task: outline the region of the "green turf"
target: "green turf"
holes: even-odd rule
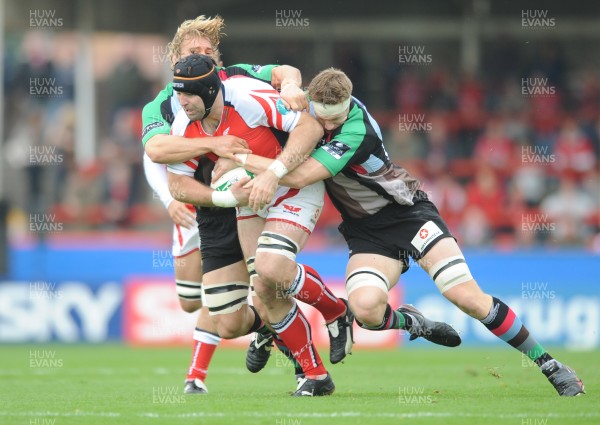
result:
[[[295,388],[292,372],[280,354],[273,354],[268,367],[255,376],[245,370],[243,351],[218,350],[211,366],[208,383],[210,394],[202,396],[181,394],[190,351],[182,348],[129,348],[118,345],[83,346],[41,345],[37,346],[4,346],[0,348],[0,424],[60,425],[67,424],[167,424],[180,423],[300,425],[325,424],[492,424],[536,425],[600,423],[600,352],[554,352],[555,356],[575,368],[584,381],[588,394],[577,398],[560,398],[536,367],[532,367],[519,354],[509,349],[422,349],[410,346],[400,351],[357,351],[343,364],[328,367],[336,383],[336,393],[330,397],[297,399],[289,397],[288,392]]]

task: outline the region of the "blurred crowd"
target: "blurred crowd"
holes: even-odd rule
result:
[[[365,63],[359,57],[335,59],[355,82],[355,94],[365,102],[383,129],[386,146],[392,159],[421,180],[421,188],[433,200],[462,245],[511,249],[540,245],[585,247],[600,252],[600,172],[600,70],[569,64],[557,46],[547,42],[529,63],[515,57],[515,50],[499,43],[484,60],[481,75],[464,74],[439,65],[425,67],[392,65],[380,71],[388,90],[377,100],[362,77]],[[75,162],[75,126],[78,112],[74,107],[74,50],[54,51],[40,40],[29,42],[25,39],[5,50],[5,132],[2,150],[12,179],[5,191],[14,209],[25,214],[49,214],[68,229],[151,229],[169,220],[145,181],[142,168],[141,109],[165,84],[160,78],[149,78],[132,58],[123,54],[106,74],[96,80],[97,106],[97,160],[85,164]],[[317,231],[319,241],[340,241],[335,232],[340,217],[328,201]]]

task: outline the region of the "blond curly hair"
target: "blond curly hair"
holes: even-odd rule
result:
[[[222,31],[225,26],[224,20],[218,15],[212,18],[201,15],[194,19],[184,21],[178,28],[171,42],[167,45],[169,57],[171,58],[171,67],[173,68],[175,63],[181,58],[181,46],[184,41],[191,38],[200,37],[208,39],[213,48],[212,58],[218,63],[220,62],[220,53],[218,48],[221,36],[226,35]]]

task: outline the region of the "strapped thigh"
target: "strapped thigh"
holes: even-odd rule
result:
[[[247,282],[237,281],[239,282],[231,282],[215,284],[208,287],[204,287],[204,305],[208,307],[209,315],[216,315],[233,313],[241,308],[243,305],[248,303],[248,293],[249,283]]]

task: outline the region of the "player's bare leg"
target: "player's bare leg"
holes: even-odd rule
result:
[[[410,340],[422,337],[434,343],[451,347],[459,345],[461,341],[457,332],[446,323],[434,321],[424,317],[420,312],[410,305],[404,305],[395,310],[388,304],[388,292],[399,279],[402,269],[402,262],[382,255],[364,253],[351,256],[347,266],[346,275],[346,286],[350,307],[355,314],[357,323],[363,328],[376,331],[392,329],[401,329],[406,330],[411,334]]]
[[[292,268],[286,272],[287,276],[291,276],[296,268],[293,281],[283,283],[281,289],[286,291],[281,296],[300,300],[316,308],[323,316],[327,324],[331,342],[330,357],[333,364],[340,361],[351,351],[352,341],[351,324],[353,320],[352,313],[346,306],[344,301],[334,296],[325,285],[317,272],[308,265],[297,265],[294,261],[290,263]],[[279,349],[295,364],[297,377],[302,374],[301,369],[282,340],[272,334],[262,335],[258,334],[249,347],[247,358],[247,367],[252,372],[257,372],[265,366],[269,358],[273,336]],[[241,240],[242,248],[247,259],[251,281],[256,274],[255,267],[255,255],[258,239],[265,228],[265,219],[254,216],[239,221]],[[294,248],[300,250],[308,240],[309,233],[293,224],[277,221],[269,221],[269,227],[276,236],[280,230],[291,229],[299,235],[299,244]],[[256,306],[261,306],[261,302],[257,299]],[[290,291],[290,286],[295,283]]]
[[[200,251],[196,250],[184,256],[176,257],[174,262],[175,276],[180,305],[185,312],[192,313],[200,310],[193,336],[193,344],[191,360],[187,374],[183,393],[200,394],[208,393],[205,383],[209,365],[220,339],[216,332],[216,328],[208,314],[208,309],[202,306],[201,291],[202,269],[202,260]]]
[[[270,357],[274,342],[280,351],[295,365],[295,373],[297,377],[300,375],[304,376],[302,369],[295,360],[290,351],[283,342],[270,327],[267,320],[265,320],[267,327],[256,332],[248,348],[246,359],[246,365],[248,370],[253,373],[257,373],[265,367]],[[267,310],[256,293],[254,289],[253,283],[257,276],[254,263],[258,239],[265,225],[265,219],[256,216],[251,218],[244,219],[242,232],[244,236],[241,237],[240,244],[245,257],[251,283],[250,287],[250,291],[255,309],[263,319],[267,319],[268,315]]]
[[[299,266],[295,260],[296,254],[308,239],[309,234],[299,227],[290,225],[284,226],[274,220],[266,223],[263,231],[258,241],[255,264],[258,276],[254,280],[255,290],[267,311],[268,319],[271,325],[281,339],[290,350],[305,373],[305,378],[301,380],[296,391],[293,395],[298,396],[328,395],[332,393],[335,387],[328,372],[325,368],[313,343],[310,326],[307,320],[299,309],[290,290],[299,283],[298,276],[301,272]],[[241,227],[240,234],[244,235]]]
[[[238,225],[238,229],[242,226],[243,230],[238,230],[242,251],[246,260],[246,265],[250,280],[250,294],[253,300],[253,304],[260,317],[268,324],[267,311],[256,294],[254,288],[254,281],[256,277],[256,273],[254,263],[258,237],[264,226],[265,220],[259,217],[245,218],[242,225]],[[246,364],[247,368],[250,372],[255,373],[263,369],[266,365],[270,357],[273,344],[273,340],[274,332],[268,326],[255,333],[248,349],[246,359]]]
[[[511,308],[500,300],[485,293],[481,290],[472,276],[461,252],[455,240],[451,238],[444,238],[435,244],[423,258],[421,262],[423,268],[432,278],[444,296],[464,312],[483,323],[493,334],[524,354],[537,364],[561,396],[575,396],[585,392],[583,384],[572,369],[554,359],[529,332]]]
[[[283,222],[276,220],[268,220],[262,235],[263,241],[257,252],[263,251],[265,258],[269,257],[271,261],[263,261],[261,265],[261,277],[271,282],[277,282],[277,288],[283,297],[295,298],[317,309],[323,317],[328,330],[330,342],[330,362],[335,364],[343,360],[351,351],[353,343],[353,326],[354,316],[344,299],[338,298],[327,288],[318,272],[309,265],[297,263],[295,257],[297,252],[301,251],[308,240],[309,234],[306,227],[300,226],[294,223]],[[287,244],[286,248],[280,248]]]

